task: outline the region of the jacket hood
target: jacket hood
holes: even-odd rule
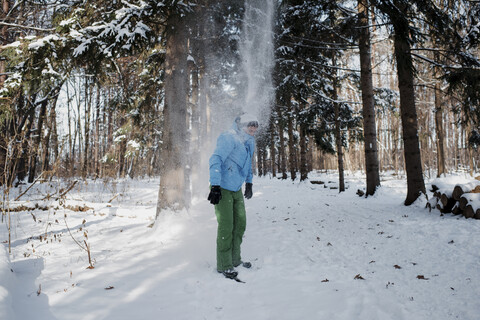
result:
[[[249,141],[254,141],[254,137],[250,135],[243,130],[244,127],[236,119],[233,123],[231,127],[232,131],[233,129],[237,135],[241,137],[244,142]]]

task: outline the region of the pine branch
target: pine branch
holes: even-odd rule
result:
[[[14,27],[23,29],[39,31],[44,32],[51,32],[55,31],[55,28],[46,29],[34,27],[21,25],[19,24],[14,24],[2,22],[0,22],[0,26]]]

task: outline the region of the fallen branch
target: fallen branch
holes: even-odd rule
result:
[[[66,216],[65,215],[64,219],[67,230],[69,233],[71,237],[79,247],[88,252],[88,250],[82,246],[83,245],[79,243],[72,234],[70,228],[69,228],[66,220]]]
[[[61,198],[65,196],[69,191],[71,191],[78,181],[79,180],[75,180],[69,188],[65,191],[61,193],[59,197]]]
[[[14,199],[14,201],[17,201],[18,200],[31,189],[34,185],[42,176],[44,172],[42,172],[32,183],[26,190]]]
[[[74,241],[79,247],[87,252],[89,263],[89,267],[88,265],[87,269],[94,269],[94,268],[91,257],[90,248],[85,239],[84,241],[85,247],[73,236],[69,227],[68,226],[66,219],[66,214],[64,217],[65,224],[68,231],[71,237]]]
[[[114,197],[109,200],[108,203],[110,203],[121,194],[117,193]]]

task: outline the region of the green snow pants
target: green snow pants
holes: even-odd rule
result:
[[[241,252],[240,248],[246,227],[246,212],[244,202],[244,198],[242,193],[242,189],[236,192],[223,189],[221,189],[222,198],[219,203],[215,207],[215,213],[218,221],[217,238],[217,247],[216,251],[217,259],[217,270],[220,272],[234,267],[241,263]]]

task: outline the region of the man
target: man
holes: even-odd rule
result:
[[[255,148],[255,141],[253,137],[258,128],[258,122],[256,118],[248,114],[244,114],[236,118],[232,128],[219,136],[215,150],[210,159],[210,181],[211,189],[208,199],[215,207],[215,213],[218,221],[217,238],[217,271],[221,273],[228,278],[235,278],[238,273],[234,268],[241,265],[247,268],[252,267],[250,262],[242,262],[240,248],[246,225],[246,214],[243,196],[249,200],[252,196],[252,159]],[[241,188],[244,182],[246,183],[244,196]]]

